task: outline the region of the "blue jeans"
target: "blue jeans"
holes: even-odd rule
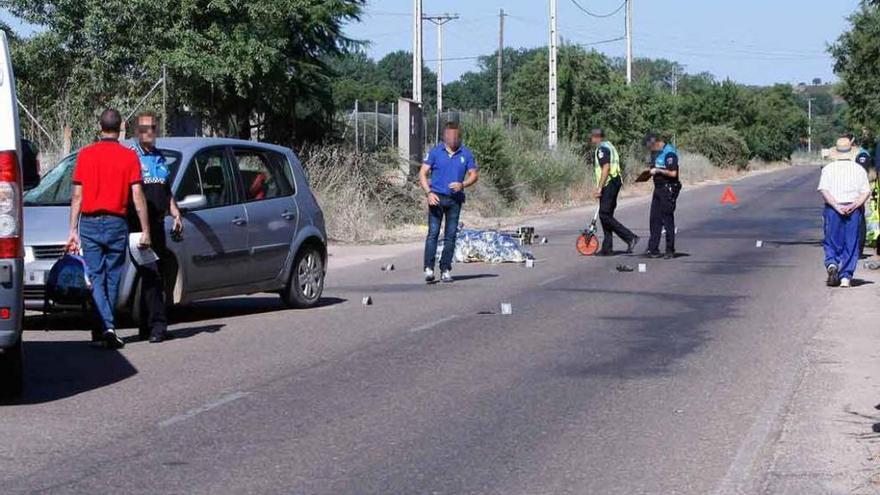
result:
[[[429,206],[428,221],[428,232],[426,240],[424,258],[424,267],[434,269],[439,235],[441,227],[441,222],[445,224],[444,243],[440,263],[441,271],[451,270],[455,247],[462,202],[445,195],[438,195],[440,202],[437,206]]]
[[[840,278],[852,279],[859,260],[860,226],[863,213],[861,208],[855,210],[848,216],[843,216],[839,214],[832,208],[826,204],[824,210],[824,239],[823,244],[825,255],[825,266],[833,264],[838,267]]]
[[[118,296],[119,285],[126,258],[129,229],[125,218],[107,215],[83,216],[78,224],[83,253],[92,285],[92,292],[94,303],[105,330],[115,329],[114,309]]]

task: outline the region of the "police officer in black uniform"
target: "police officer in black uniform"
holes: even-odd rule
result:
[[[652,161],[650,171],[655,185],[650,212],[650,238],[646,257],[657,258],[674,259],[675,255],[675,227],[674,214],[678,197],[682,187],[679,177],[679,159],[677,150],[674,145],[668,144],[665,136],[650,133],[645,139],[645,144],[651,151]],[[664,228],[666,232],[666,249],[665,254],[661,254],[659,250],[661,235]]]
[[[174,237],[180,236],[183,230],[182,215],[171,193],[171,171],[163,155],[156,147],[158,120],[155,114],[145,111],[137,117],[137,141],[133,148],[140,160],[150,227],[153,238],[152,247],[159,257],[158,261],[137,268],[141,283],[141,300],[134,303],[140,304],[142,321],[139,326],[139,336],[144,339],[149,338],[149,343],[159,343],[174,337],[167,331],[166,294],[165,273],[169,267],[166,261],[171,256],[167,248],[165,236],[165,218],[170,213],[173,219],[172,233]]]

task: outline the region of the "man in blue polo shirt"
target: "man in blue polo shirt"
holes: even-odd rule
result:
[[[420,170],[419,177],[421,187],[426,192],[429,211],[428,217],[429,227],[425,245],[424,264],[425,281],[430,283],[435,280],[434,268],[441,223],[445,223],[444,242],[440,263],[441,280],[447,283],[453,281],[451,273],[461,207],[465,200],[464,189],[473,185],[478,181],[478,168],[471,151],[461,144],[461,133],[458,123],[448,123],[444,132],[444,142],[439,144],[428,153]]]

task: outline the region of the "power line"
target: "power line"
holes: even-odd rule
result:
[[[454,57],[438,59],[437,58],[431,59],[425,59],[424,62],[435,62],[442,61],[442,62],[451,61],[477,60],[485,56],[463,56],[461,57]],[[485,55],[487,57],[491,55]]]
[[[575,6],[583,12],[592,17],[599,18],[608,18],[613,16],[621,12],[626,5],[626,0],[618,7],[613,11],[607,14],[597,14],[587,9],[576,0],[570,0]]]
[[[626,36],[621,36],[617,37],[593,42],[585,43],[577,43],[576,46],[585,47],[606,44],[626,40]]]

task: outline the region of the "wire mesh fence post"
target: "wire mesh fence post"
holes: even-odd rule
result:
[[[391,105],[391,136],[390,140],[392,149],[395,145],[395,105],[393,102]]]
[[[355,139],[354,144],[356,154],[359,150],[359,102],[356,98],[354,109],[354,125]]]
[[[378,149],[379,145],[379,105],[378,101],[375,101],[374,124],[375,130],[374,149]]]

